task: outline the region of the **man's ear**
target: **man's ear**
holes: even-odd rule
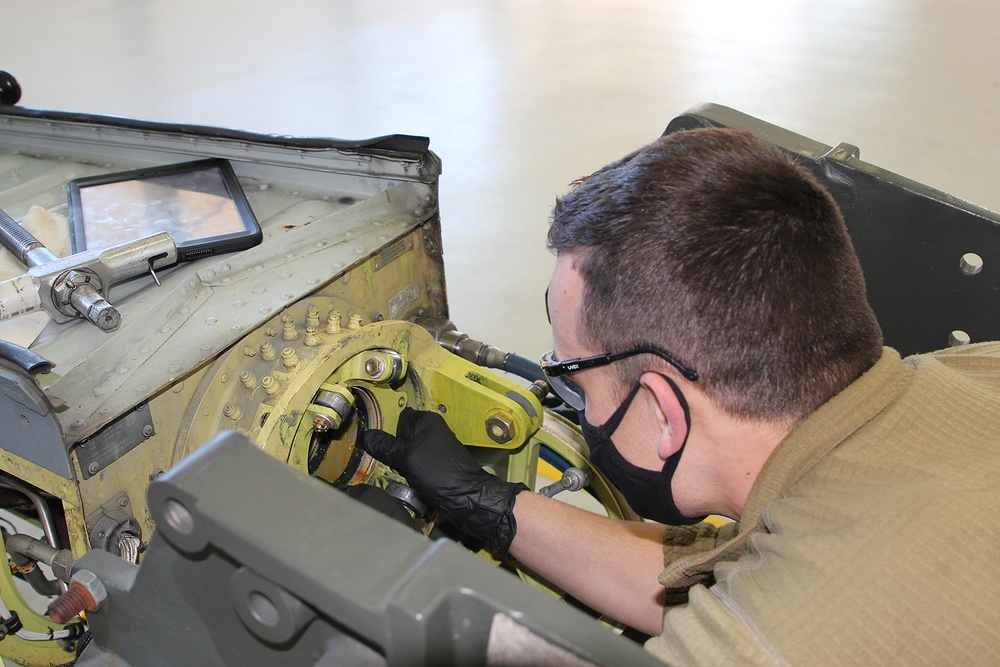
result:
[[[660,436],[658,444],[658,454],[661,459],[665,460],[678,451],[684,444],[688,435],[688,426],[684,406],[678,396],[664,376],[654,372],[647,372],[641,376],[639,381],[642,386],[649,391],[653,398],[656,419],[660,428]]]

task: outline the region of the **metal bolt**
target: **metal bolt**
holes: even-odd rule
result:
[[[316,432],[324,433],[337,427],[334,422],[328,415],[322,414],[318,414],[314,416],[313,423],[313,427]]]
[[[125,497],[123,497],[118,500],[118,506],[123,509],[127,507],[129,503],[128,499]]]
[[[142,432],[144,436],[148,438],[153,435],[154,431],[154,427],[148,423],[147,425],[143,426]]]
[[[983,268],[984,264],[982,257],[975,253],[970,252],[963,255],[960,260],[960,270],[966,275],[972,276],[981,272]]]
[[[485,424],[488,436],[497,443],[502,444],[509,442],[513,437],[513,429],[514,423],[512,418],[508,415],[504,413],[499,413],[487,419]]]
[[[282,339],[288,341],[298,339],[299,334],[296,328],[294,321],[290,315],[287,314],[282,317]]]
[[[242,385],[247,389],[253,389],[256,385],[257,379],[254,374],[249,371],[242,371],[239,377]]]
[[[274,360],[277,354],[270,342],[266,341],[260,345],[261,358],[266,361],[270,361]]]
[[[223,415],[233,421],[237,421],[241,417],[242,413],[242,409],[239,405],[231,404],[227,404],[224,408]]]
[[[291,369],[298,365],[299,359],[295,350],[289,346],[282,349],[281,354],[282,363],[286,368]]]
[[[99,464],[96,462],[91,462],[88,467],[88,472],[92,475],[99,473],[100,468]]]
[[[326,333],[331,334],[341,333],[341,315],[339,311],[331,308],[329,312],[326,328]]]
[[[312,326],[306,327],[305,334],[304,345],[310,347],[319,345],[321,342],[316,332],[316,328]]]
[[[365,363],[365,370],[369,377],[374,378],[380,377],[385,371],[385,362],[379,356],[370,356]]]
[[[266,394],[270,396],[277,394],[280,389],[280,383],[271,376],[267,375],[261,379],[261,385],[264,389]]]
[[[96,611],[102,607],[107,600],[107,591],[102,582],[92,573],[86,570],[79,570],[73,576],[69,589],[61,595],[49,605],[47,611],[50,618],[56,623],[65,624],[84,611]]]
[[[319,324],[319,308],[311,303],[307,308],[306,321],[306,326],[309,327],[318,328]]]

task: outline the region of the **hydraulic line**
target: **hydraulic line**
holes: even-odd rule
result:
[[[53,574],[61,581],[68,582],[71,577],[74,560],[71,552],[67,549],[58,549],[30,536],[21,534],[8,535],[4,529],[3,535],[7,551],[12,554],[20,554],[38,562],[42,562],[52,568]]]
[[[505,352],[491,345],[472,339],[466,334],[459,332],[451,321],[440,318],[417,318],[415,323],[427,329],[441,346],[460,357],[484,367],[498,369],[517,375],[531,382],[544,382],[544,376],[539,365],[522,356],[512,353]]]
[[[532,382],[544,382],[545,378],[540,365],[525,357],[510,352],[506,357],[502,369]]]
[[[51,547],[59,549],[56,527],[46,502],[35,490],[23,483],[0,472],[0,485],[22,493],[31,500],[38,515],[46,539]]]
[[[37,566],[37,562],[41,561],[51,566],[52,563],[39,557],[26,554],[23,549],[10,545],[11,535],[4,529],[0,528],[7,550],[11,557],[12,566],[37,593],[43,596],[48,597],[60,594],[61,590],[57,582],[50,581]],[[56,552],[45,543],[26,536],[19,536],[33,541],[53,552]],[[69,563],[72,564],[72,558],[70,554]],[[68,567],[65,574],[69,574]],[[69,555],[69,551],[64,552]]]
[[[24,556],[33,561],[42,562],[50,566],[57,577],[63,581],[56,583],[43,578],[33,581],[26,576],[29,583],[39,592],[45,594],[48,585],[56,589],[50,594],[59,594],[65,587],[64,581],[69,580],[73,563],[72,553],[68,550],[58,549],[40,540],[21,534],[9,535],[3,530],[4,543],[15,563],[24,563]],[[82,630],[80,624],[71,625],[59,631],[40,632],[25,630],[0,597],[0,624],[11,628],[11,633],[21,639],[28,641],[47,641],[79,637]],[[33,574],[42,575],[36,568]]]

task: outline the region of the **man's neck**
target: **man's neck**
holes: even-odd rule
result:
[[[712,405],[701,405],[697,411],[703,415],[703,419],[694,419],[692,438],[698,438],[701,456],[698,462],[706,475],[707,487],[704,496],[705,509],[708,513],[719,514],[738,520],[741,516],[751,491],[764,465],[773,452],[794,427],[796,423],[753,421],[734,417]]]

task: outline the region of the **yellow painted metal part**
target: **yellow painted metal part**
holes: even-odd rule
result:
[[[380,428],[394,433],[403,408],[437,411],[478,460],[504,478],[534,487],[541,447],[547,447],[576,467],[589,468],[580,431],[558,416],[544,411],[537,397],[519,382],[466,361],[442,348],[424,328],[405,320],[379,320],[379,311],[371,307],[406,289],[407,273],[374,281],[372,262],[367,260],[308,298],[291,304],[200,368],[180,378],[149,402],[157,432],[94,475],[83,476],[77,457],[72,457],[77,480],[65,480],[1,450],[3,468],[62,500],[73,553],[78,557],[91,548],[86,517],[117,494],[124,494],[146,540],[154,528],[145,499],[150,480],[188,455],[221,430],[237,430],[249,436],[267,453],[304,472],[336,484],[367,482],[382,486],[401,477],[362,452],[355,442],[362,428]],[[45,666],[66,663],[66,655],[55,641],[28,643],[9,638],[0,644],[0,654],[20,664]],[[636,518],[622,499],[595,471],[593,489],[611,517]],[[14,597],[10,572],[0,579],[2,594],[33,628],[48,628],[48,622]],[[525,581],[556,596],[561,593],[527,571],[519,573]],[[437,297],[432,290],[414,304],[414,308],[432,307]],[[416,261],[403,255],[402,267]],[[484,550],[479,556],[492,560]]]
[[[79,490],[76,484],[5,450],[0,450],[0,469],[36,488],[41,489],[61,500],[67,516],[80,519],[68,523],[69,542],[75,556],[82,555],[87,549],[87,539],[80,510]],[[65,664],[72,658],[56,641],[30,641],[10,634],[0,642],[0,654],[7,660],[16,664],[46,667]],[[24,629],[31,632],[45,633],[62,630],[67,626],[54,623],[39,613],[25,600],[17,586],[10,567],[0,567],[0,597],[9,610],[17,613]]]
[[[29,641],[14,635],[9,635],[2,640],[2,654],[7,661],[15,664],[48,667],[65,664],[73,659],[73,655],[68,653],[55,641]],[[44,633],[61,630],[66,626],[57,624],[39,614],[25,601],[17,587],[10,567],[0,567],[0,597],[9,610],[17,613],[24,629],[31,632]]]
[[[190,425],[183,440],[178,441],[180,459],[221,429],[240,430],[259,443],[264,451],[300,469],[336,482],[344,471],[342,467],[309,467],[310,448],[318,434],[313,427],[317,416],[332,423],[341,421],[328,406],[316,402],[321,392],[343,396],[348,392],[365,413],[366,427],[395,431],[400,412],[406,407],[440,412],[461,441],[476,447],[506,450],[522,449],[542,422],[542,408],[536,396],[515,383],[447,352],[423,328],[406,321],[384,321],[337,329],[310,345],[297,338],[283,340],[276,327],[248,337],[245,347],[234,349],[216,361],[201,380],[204,389],[189,409]],[[322,437],[335,441],[327,454],[347,462],[351,459],[360,418],[355,410]],[[312,309],[322,312],[340,311],[335,300],[314,299],[298,314],[293,307],[286,313],[296,322]],[[501,417],[505,434],[491,437],[489,425]],[[267,360],[261,349],[283,350]],[[268,387],[279,387],[269,394]]]

